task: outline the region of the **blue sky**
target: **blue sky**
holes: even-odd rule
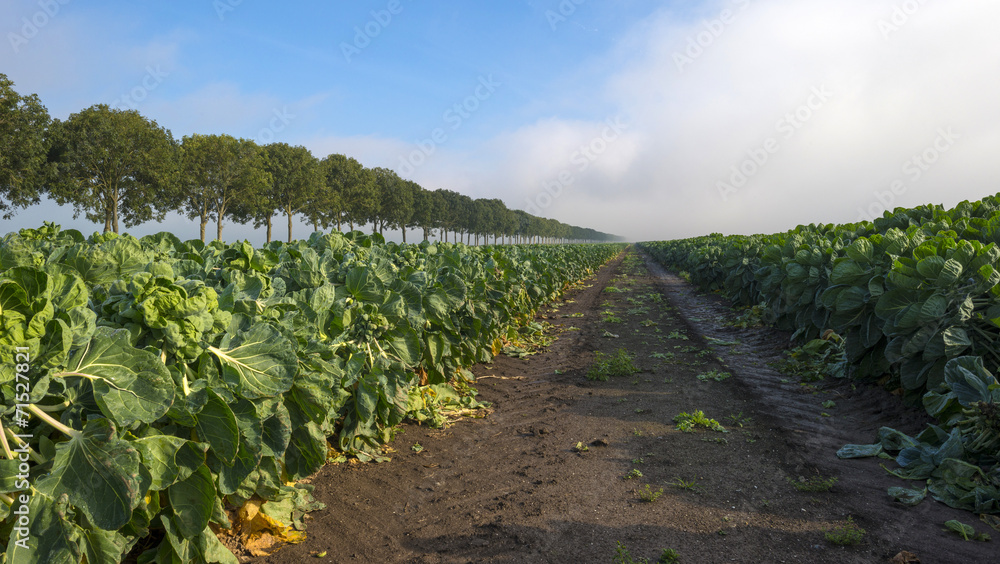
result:
[[[306,145],[318,158],[336,152],[356,157],[367,166],[388,166],[429,189],[448,188],[476,197],[500,197],[511,207],[640,240],[683,237],[712,232],[773,232],[812,222],[847,222],[882,213],[879,208],[970,200],[998,192],[1000,113],[998,105],[1000,46],[990,25],[1000,18],[1000,4],[984,0],[957,2],[852,0],[816,4],[781,0],[727,0],[704,2],[557,0],[456,2],[375,1],[266,3],[235,0],[98,2],[5,0],[0,21],[0,68],[22,93],[37,93],[54,117],[62,118],[98,102],[134,108],[180,137],[194,133],[225,133],[253,139]],[[89,233],[100,226],[71,220],[72,210],[47,204],[20,213],[0,231],[35,225],[48,218]],[[172,216],[166,222],[128,229],[136,235],[169,229],[184,238],[197,236],[197,224]],[[263,232],[228,224],[223,236],[261,242]],[[311,231],[298,223],[297,237]]]

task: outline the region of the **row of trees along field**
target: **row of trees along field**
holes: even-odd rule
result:
[[[447,189],[428,190],[386,168],[367,168],[353,158],[334,153],[320,160],[303,147],[278,142],[264,145],[223,134],[186,136],[178,142],[169,131],[133,110],[120,110],[97,104],[63,120],[52,120],[37,95],[19,95],[6,75],[0,73],[0,212],[8,219],[18,210],[37,204],[46,195],[61,205],[72,204],[76,215],[104,225],[104,231],[119,232],[119,223],[129,227],[160,219],[174,210],[199,223],[203,242],[210,222],[215,222],[216,238],[221,239],[225,222],[253,223],[257,228],[266,226],[268,243],[272,238],[272,220],[282,213],[288,220],[288,241],[292,240],[292,217],[302,215],[318,230],[370,225],[381,234],[387,229],[401,229],[405,243],[408,230],[420,230],[425,240],[437,229],[443,240],[469,243],[506,238],[510,242],[609,241],[614,236],[509,209],[498,199],[474,199]]]

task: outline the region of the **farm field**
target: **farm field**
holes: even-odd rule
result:
[[[714,1],[350,2],[85,2],[11,1],[0,20],[7,46],[0,67],[0,564],[535,564],[1000,563],[1000,160],[993,157],[1000,134],[997,88],[997,0]]]
[[[282,563],[309,561],[356,562],[656,562],[666,548],[676,551],[680,562],[886,562],[907,550],[922,562],[988,562],[995,552],[991,543],[964,541],[941,524],[955,518],[989,531],[970,514],[930,501],[909,509],[885,494],[888,487],[905,483],[887,474],[874,459],[839,460],[835,453],[845,443],[869,443],[883,424],[917,433],[928,421],[925,413],[905,408],[889,392],[837,379],[804,382],[775,368],[791,334],[766,328],[732,326],[737,316],[718,296],[702,295],[634,249],[539,316],[558,338],[538,354],[523,358],[500,355],[492,363],[474,366],[480,399],[493,403],[489,417],[463,420],[441,431],[408,424],[392,443],[392,462],[374,465],[346,464],[327,466],[311,480],[315,495],[328,507],[311,515],[306,542],[249,562]],[[638,372],[601,381],[587,379],[598,353],[611,357],[624,349]],[[727,431],[700,430],[679,432],[674,417],[699,410]],[[866,531],[856,546],[839,546],[824,538],[827,530],[844,527],[848,519]]]
[[[0,494],[6,562],[116,562],[131,553],[144,562],[236,562],[216,534],[227,529],[243,545],[257,549],[302,539],[303,514],[321,508],[302,481],[332,459],[383,460],[384,447],[404,418],[439,425],[449,414],[478,409],[466,367],[491,360],[506,344],[520,342],[536,309],[619,253],[622,245],[468,247],[445,244],[398,245],[360,234],[316,234],[307,241],[271,244],[258,250],[247,244],[183,242],[167,232],[141,238],[104,234],[85,239],[80,233],[50,224],[8,235],[0,241],[0,313],[0,389],[5,399],[1,434],[3,478]]]
[[[950,210],[927,205],[863,224],[802,226],[787,233],[624,244],[470,246],[448,243],[395,244],[374,235],[332,233],[256,248],[246,243],[182,241],[167,232],[138,239],[109,233],[85,236],[49,223],[0,240],[0,292],[3,417],[0,495],[7,562],[292,562],[306,558],[339,562],[671,562],[988,562],[999,511],[996,337],[1000,318],[994,197]]]

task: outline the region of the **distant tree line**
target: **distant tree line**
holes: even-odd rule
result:
[[[408,230],[415,230],[426,240],[437,230],[442,240],[467,243],[494,242],[610,241],[616,237],[593,230],[572,226],[507,208],[500,199],[475,199],[447,189],[428,190],[386,168],[367,168],[353,158],[335,153],[318,160],[307,148],[280,143],[261,144],[227,135],[191,135],[177,141],[169,131],[135,111],[96,105],[69,116],[65,121],[52,120],[37,95],[19,96],[8,77],[0,72],[0,213],[7,220],[19,210],[39,203],[43,195],[74,208],[74,218],[84,215],[88,220],[104,224],[104,231],[119,232],[120,223],[129,228],[176,211],[199,223],[201,240],[205,240],[207,227],[214,221],[217,239],[221,239],[225,222],[252,223],[258,228],[266,227],[267,240],[271,242],[274,217],[283,215],[287,218],[289,242],[292,238],[292,217],[302,215],[317,231],[370,225],[381,234],[387,229],[400,229],[406,242]]]

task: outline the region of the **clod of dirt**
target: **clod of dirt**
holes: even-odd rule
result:
[[[890,564],[920,564],[921,561],[917,555],[908,551],[903,550],[891,559]]]
[[[525,436],[538,436],[545,435],[551,433],[551,429],[543,427],[537,428],[531,426],[526,429],[519,429],[516,431],[518,435]]]
[[[590,446],[601,447],[606,447],[610,444],[607,440],[603,439],[596,439],[590,443]]]

